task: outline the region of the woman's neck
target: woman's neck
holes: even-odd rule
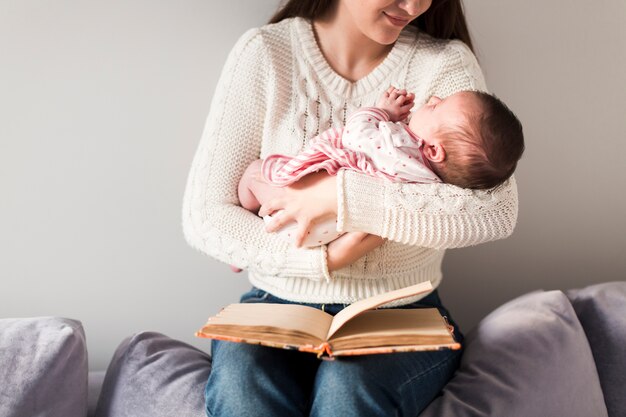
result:
[[[317,43],[328,64],[338,74],[351,82],[355,82],[366,76],[383,61],[394,45],[385,45],[377,43],[365,35],[346,17],[346,13],[339,13],[335,12],[331,16],[313,21],[313,27]]]

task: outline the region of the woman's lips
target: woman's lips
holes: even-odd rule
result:
[[[403,18],[395,16],[390,15],[385,12],[382,12],[393,25],[402,27],[407,25],[408,24],[410,20],[407,18]]]

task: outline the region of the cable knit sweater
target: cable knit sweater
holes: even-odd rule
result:
[[[192,163],[184,195],[182,224],[186,240],[193,247],[218,260],[247,269],[252,284],[281,298],[310,303],[348,303],[387,291],[429,280],[437,287],[442,277],[441,264],[446,248],[463,247],[506,237],[512,233],[517,219],[517,188],[513,178],[498,188],[486,191],[462,189],[449,184],[417,184],[395,183],[344,169],[337,174],[338,211],[338,231],[365,231],[386,238],[387,242],[351,265],[329,273],[326,264],[326,246],[297,249],[273,234],[265,233],[262,219],[239,206],[237,187],[244,170],[253,160],[275,153],[295,155],[317,134],[331,127],[342,127],[350,113],[363,106],[373,106],[382,91],[392,85],[414,92],[417,107],[433,95],[445,97],[459,90],[486,90],[482,73],[473,54],[462,42],[435,39],[410,27],[405,28],[384,61],[369,74],[356,82],[350,82],[333,71],[319,50],[310,21],[300,18],[292,18],[247,31],[236,43],[225,64],[214,95],[202,137]]]

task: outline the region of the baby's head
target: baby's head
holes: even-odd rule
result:
[[[445,182],[465,188],[485,189],[494,187],[502,183],[512,175],[524,150],[524,141],[521,123],[508,107],[497,98],[486,93],[474,91],[464,91],[452,95],[444,99],[433,97],[423,106],[414,112],[409,123],[409,128],[424,141],[423,152],[437,175]]]

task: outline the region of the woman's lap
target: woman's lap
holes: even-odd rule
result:
[[[311,392],[318,360],[314,355],[254,345],[219,341],[212,341],[213,368],[206,385],[205,396],[208,416],[214,416],[291,416],[304,415],[309,399],[305,393]]]
[[[359,356],[322,362],[315,377],[315,385],[312,397],[311,416],[373,416],[404,415],[417,416],[435,397],[451,377],[457,367],[460,356],[459,352],[447,351],[437,352],[416,352]]]
[[[343,416],[395,415],[399,409],[399,414],[416,416],[440,391],[456,370],[460,357],[460,351],[442,351],[399,353],[336,358],[332,361],[321,361],[312,354],[239,343],[212,341],[213,368],[205,390],[208,416],[280,415]],[[242,296],[242,302],[285,302],[256,288]],[[420,306],[441,306],[438,297],[436,293],[423,300]],[[339,310],[343,306],[331,305]]]

